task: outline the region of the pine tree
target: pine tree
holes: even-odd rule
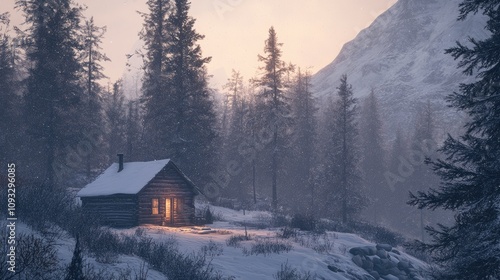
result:
[[[296,212],[312,214],[313,212],[315,189],[314,191],[313,169],[316,165],[315,159],[316,135],[317,123],[315,114],[318,112],[312,90],[311,76],[308,71],[303,72],[299,69],[291,88],[291,102],[292,116],[294,120],[292,127],[294,131],[289,151],[288,177],[289,185],[294,187],[287,193],[291,200],[287,202]]]
[[[216,132],[216,118],[213,100],[213,93],[208,87],[208,78],[205,65],[210,62],[211,58],[202,56],[201,48],[198,42],[205,37],[194,30],[195,19],[189,16],[190,3],[186,0],[175,0],[174,9],[168,19],[171,37],[168,52],[171,58],[166,71],[172,76],[168,84],[174,98],[174,117],[175,129],[171,132],[174,137],[171,141],[173,158],[195,179],[207,179],[217,161],[215,150],[216,141],[218,136]]]
[[[429,100],[427,103],[422,105],[422,109],[418,111],[415,124],[415,130],[412,138],[411,149],[411,154],[409,155],[409,159],[412,163],[414,169],[412,174],[408,179],[405,185],[407,186],[408,191],[416,192],[417,191],[428,191],[431,186],[435,186],[439,181],[437,176],[432,171],[429,166],[425,165],[424,162],[425,157],[432,157],[436,149],[435,126],[434,111]],[[422,241],[425,241],[425,224],[430,223],[428,212],[423,209],[421,209],[416,213],[410,210],[406,212],[412,217],[409,221],[408,227],[412,229],[420,229],[419,235]]]
[[[93,143],[92,150],[87,153],[86,158],[86,174],[89,179],[91,176],[92,165],[97,165],[104,160],[100,158],[103,153],[101,144],[104,137],[104,130],[101,128],[105,125],[102,106],[103,102],[102,97],[103,90],[101,86],[98,82],[103,79],[107,78],[103,72],[102,62],[110,60],[102,51],[101,44],[106,28],[95,26],[93,18],[86,21],[82,31],[83,43],[83,49],[81,56],[86,83],[86,100],[83,101],[86,105],[84,110],[85,114],[85,131],[90,134],[94,135],[94,139],[98,138],[100,143]]]
[[[76,240],[75,248],[74,250],[72,260],[68,268],[68,271],[65,280],[84,280],[85,278],[83,272],[83,260],[81,248],[80,247],[79,238],[77,235]]]
[[[18,132],[22,130],[18,115],[16,109],[20,104],[16,89],[18,86],[15,61],[15,54],[11,46],[13,42],[9,35],[9,13],[0,14],[0,95],[2,107],[0,111],[0,119],[3,120],[0,124],[0,131],[3,131],[0,135],[0,164],[5,167],[8,159],[17,158],[16,147]]]
[[[149,9],[149,13],[140,13],[144,20],[143,29],[139,35],[144,42],[146,52],[143,56],[144,62],[144,76],[143,80],[141,102],[144,107],[144,141],[146,148],[144,157],[148,158],[147,154],[162,157],[168,157],[168,138],[174,130],[174,119],[173,115],[175,106],[173,96],[167,85],[167,77],[166,68],[168,63],[167,51],[170,38],[168,27],[168,18],[172,9],[170,0],[148,0],[147,3]]]
[[[126,124],[126,114],[125,99],[122,86],[122,82],[123,81],[119,80],[113,84],[112,92],[108,95],[107,99],[107,104],[105,113],[109,129],[108,136],[108,162],[114,162],[116,158],[116,153],[123,153],[126,149],[126,140],[125,136]]]
[[[272,134],[271,153],[271,165],[272,203],[273,209],[276,209],[278,204],[278,193],[277,191],[278,177],[280,170],[280,162],[286,142],[286,136],[285,138],[286,129],[289,124],[289,116],[290,108],[289,101],[285,93],[286,85],[285,81],[286,75],[291,69],[281,58],[282,53],[281,49],[282,43],[278,43],[277,34],[272,26],[269,30],[269,34],[268,38],[265,42],[264,55],[258,55],[259,60],[265,64],[260,68],[263,72],[261,77],[256,81],[261,88],[260,96],[263,100],[266,112],[265,118],[266,124]]]
[[[225,189],[223,194],[232,197],[236,197],[246,202],[248,193],[245,188],[247,185],[245,178],[248,174],[247,166],[248,162],[243,159],[239,149],[240,145],[246,141],[250,135],[247,130],[246,123],[248,118],[249,106],[248,102],[243,95],[244,91],[243,78],[239,72],[233,70],[232,75],[225,86],[227,101],[225,102],[227,107],[223,113],[223,121],[226,114],[226,128],[223,124],[223,135],[225,130],[225,135],[222,162],[222,168],[226,168],[226,164],[231,161],[235,161],[244,163],[244,167],[240,173],[231,176],[230,188]]]
[[[27,89],[24,95],[25,113],[27,127],[32,149],[38,152],[31,155],[30,162],[34,167],[30,169],[34,177],[38,177],[50,187],[54,186],[60,174],[56,173],[55,164],[60,159],[65,158],[66,152],[65,147],[75,146],[81,138],[83,88],[81,82],[82,65],[77,58],[77,53],[82,47],[77,35],[80,29],[81,9],[70,0],[18,0],[15,5],[25,13],[25,21],[29,26],[27,33],[31,43],[26,46],[27,57],[31,65],[28,71],[28,77],[25,82]]]
[[[383,135],[382,121],[380,116],[379,109],[378,100],[373,89],[368,97],[364,101],[362,108],[361,117],[361,167],[363,174],[364,184],[367,188],[367,193],[371,201],[372,206],[367,209],[373,216],[375,223],[379,222],[379,217],[385,202],[385,198],[388,193],[388,189],[385,180],[384,175],[386,168],[386,162]]]
[[[353,95],[352,86],[347,83],[347,76],[343,75],[340,80],[340,85],[337,89],[338,91],[338,98],[335,103],[331,104],[327,114],[330,119],[328,123],[327,132],[329,136],[328,147],[327,146],[326,172],[331,176],[328,180],[329,187],[328,192],[325,196],[328,196],[327,204],[332,205],[339,205],[340,209],[331,209],[335,212],[340,213],[343,223],[350,221],[363,209],[366,203],[366,199],[360,188],[360,173],[358,165],[359,157],[359,151],[357,146],[358,136],[356,118],[357,110],[356,106],[357,100]]]
[[[500,255],[498,249],[500,245],[500,143],[500,86],[499,58],[500,54],[500,3],[496,0],[467,0],[460,4],[460,19],[464,19],[471,13],[481,12],[488,17],[486,28],[490,32],[490,37],[480,41],[470,38],[467,46],[460,43],[446,51],[456,59],[461,59],[459,66],[464,69],[464,74],[477,76],[476,82],[461,84],[459,91],[448,96],[450,105],[467,113],[470,117],[465,126],[466,131],[459,139],[449,136],[440,150],[445,157],[441,160],[433,160],[432,168],[441,179],[439,187],[413,195],[410,203],[419,207],[434,209],[441,208],[456,211],[454,222],[451,226],[427,227],[433,241],[428,244],[420,243],[420,248],[432,253],[435,261],[440,265],[440,269],[433,275],[437,279],[500,279]]]
[[[153,150],[147,151],[150,158],[167,157],[171,158],[196,181],[202,178],[207,179],[216,162],[215,146],[217,137],[216,128],[216,118],[212,91],[208,88],[206,66],[211,57],[203,57],[198,42],[205,37],[194,30],[195,19],[189,16],[190,3],[186,0],[164,1],[148,1],[151,13],[145,16],[145,30],[141,35],[145,41],[147,50],[146,77],[143,85],[145,109],[146,140],[151,143],[146,145]]]
[[[142,133],[141,122],[141,114],[140,114],[138,101],[130,100],[128,103],[128,112],[126,118],[126,154],[130,161],[137,161],[141,159],[142,155],[142,141],[141,137]]]

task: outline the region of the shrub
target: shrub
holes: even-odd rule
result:
[[[308,272],[304,274],[300,273],[296,268],[292,268],[287,261],[285,264],[281,264],[281,269],[274,275],[274,279],[279,280],[311,280],[313,279],[310,273],[311,272]]]
[[[276,235],[278,238],[287,239],[294,237],[296,237],[298,234],[297,230],[296,230],[293,228],[288,227],[284,227],[280,229],[279,230],[276,234]]]
[[[247,236],[243,235],[231,235],[226,241],[227,246],[233,247],[237,248],[241,246],[240,243],[241,241],[245,241],[250,240],[250,238],[247,234]]]
[[[291,227],[301,229],[299,230],[307,231],[311,231],[315,230],[317,221],[314,217],[309,215],[305,215],[297,213],[298,214],[294,214],[292,218],[290,223]]]
[[[208,224],[213,224],[214,218],[211,212],[209,207],[208,206],[205,212],[204,219],[205,217],[205,223]]]
[[[278,240],[268,240],[258,239],[253,245],[252,243],[250,250],[243,248],[243,253],[246,255],[257,255],[261,254],[265,256],[272,254],[272,253],[279,254],[283,252],[289,252],[292,248],[292,244]]]

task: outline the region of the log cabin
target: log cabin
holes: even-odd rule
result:
[[[119,162],[113,164],[108,168],[94,181],[90,183],[80,190],[77,195],[81,199],[83,210],[98,217],[103,224],[115,227],[131,227],[139,225],[148,224],[167,226],[186,226],[194,224],[195,212],[194,200],[196,195],[202,194],[192,181],[169,159],[146,162],[131,162],[123,163],[123,155],[119,154]]]

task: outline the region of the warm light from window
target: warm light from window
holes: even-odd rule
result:
[[[159,214],[159,203],[158,199],[152,199],[152,214],[157,215],[155,214]]]

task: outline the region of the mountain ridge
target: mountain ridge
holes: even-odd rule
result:
[[[367,95],[373,89],[379,98],[383,114],[387,121],[387,132],[393,135],[398,128],[411,127],[415,113],[428,99],[432,104],[440,121],[440,129],[449,128],[450,124],[456,124],[456,118],[461,115],[446,106],[445,97],[458,89],[460,82],[468,82],[475,78],[465,76],[461,69],[457,69],[458,62],[450,55],[445,53],[445,49],[455,46],[457,41],[467,44],[467,37],[482,39],[487,37],[488,33],[484,28],[486,20],[482,14],[471,15],[462,21],[457,21],[459,13],[458,6],[462,0],[439,1],[435,0],[416,1],[412,0],[400,0],[380,15],[370,26],[363,30],[351,41],[345,44],[336,58],[329,64],[315,74],[312,81],[315,88],[317,98],[322,101],[334,95],[341,75],[347,73],[349,83],[351,83],[356,97],[361,98]]]

